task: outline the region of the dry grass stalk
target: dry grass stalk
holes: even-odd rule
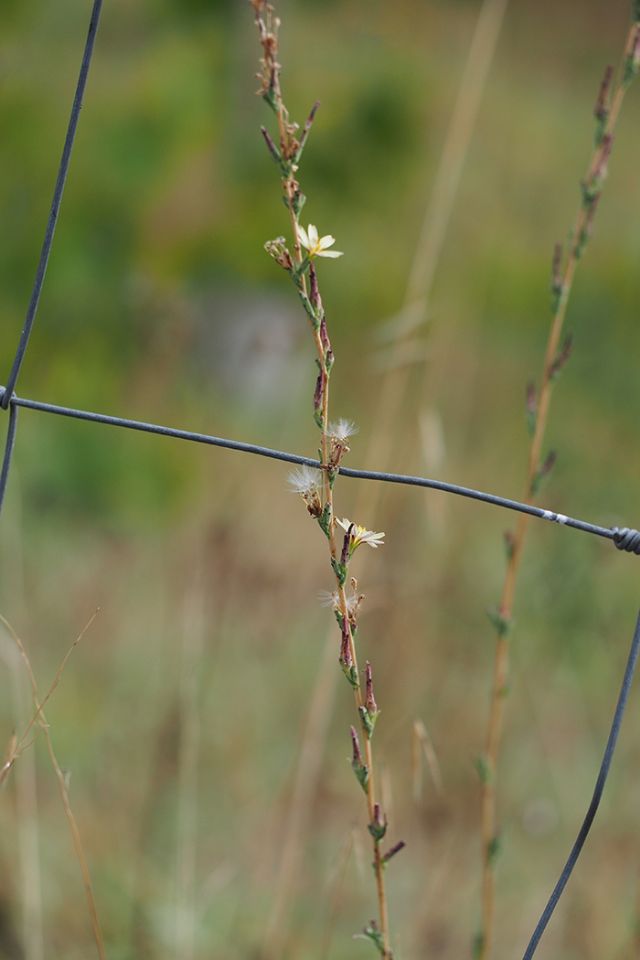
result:
[[[40,831],[38,801],[38,784],[35,751],[26,751],[14,772],[16,804],[14,813],[18,843],[18,870],[20,878],[21,923],[24,960],[43,960],[45,954],[43,925],[42,878],[40,855]],[[11,507],[2,518],[4,531],[1,544],[3,577],[6,596],[11,597],[13,608],[23,614],[26,608],[25,597],[21,498],[18,490],[14,487]],[[6,662],[11,679],[15,728],[19,729],[29,714],[30,697],[18,652],[9,637],[0,636],[0,654]]]
[[[439,761],[431,738],[423,721],[417,718],[412,725],[412,738],[411,761],[413,794],[414,800],[417,804],[422,800],[424,779],[422,757],[432,779],[437,796],[441,798],[444,794],[444,789]]]
[[[204,590],[204,573],[201,565],[196,576],[196,582],[187,597],[182,634],[180,665],[180,735],[178,751],[178,784],[175,921],[175,951],[182,960],[192,960],[196,953],[196,933],[198,892],[196,880],[198,837],[198,758],[201,736],[199,682],[205,633]]]
[[[352,855],[355,843],[355,830],[351,829],[346,838],[341,850],[338,864],[331,882],[331,888],[327,899],[329,904],[327,920],[324,925],[322,944],[318,960],[328,960],[335,931],[336,924],[342,901],[348,865]]]
[[[14,735],[4,764],[0,770],[0,787],[6,779],[22,752],[34,742],[33,731],[36,725],[44,736],[51,764],[56,776],[63,807],[71,835],[76,857],[80,867],[94,941],[99,960],[107,960],[90,873],[83,846],[80,832],[71,806],[66,776],[59,764],[53,745],[48,723],[43,711],[45,706],[58,686],[69,658],[96,618],[98,611],[96,611],[66,653],[44,698],[40,699],[34,672],[30,660],[23,643],[6,619],[0,615],[0,621],[13,640],[25,667],[31,688],[34,712],[20,738]]]
[[[542,455],[553,385],[570,352],[570,341],[561,342],[567,307],[577,265],[588,242],[606,174],[616,125],[626,91],[640,69],[640,3],[634,5],[634,20],[627,35],[622,64],[616,84],[612,90],[613,71],[608,67],[595,106],[596,130],[595,147],[581,186],[582,198],[566,251],[559,244],[554,251],[552,276],[553,314],[545,354],[539,390],[527,388],[527,411],[531,436],[524,500],[534,502],[542,479],[551,471],[555,454]],[[515,532],[507,537],[507,567],[499,606],[492,618],[497,634],[492,690],[484,754],[479,764],[482,790],[481,817],[483,859],[482,868],[482,926],[476,942],[476,956],[481,960],[487,960],[492,950],[495,910],[495,862],[499,844],[496,807],[496,778],[501,744],[509,668],[509,638],[516,585],[528,526],[528,516],[521,514]]]
[[[20,764],[14,764],[13,771],[16,801],[15,816],[19,850],[21,885],[22,923],[22,937],[24,948],[25,960],[44,960],[44,941],[42,911],[42,883],[40,863],[40,835],[38,813],[37,781],[35,755],[33,751],[23,751]],[[23,717],[27,716],[27,696],[24,685],[24,678],[20,660],[12,646],[10,650],[11,656],[6,658],[12,681],[15,720],[21,723]],[[6,755],[7,759],[17,751],[17,738],[14,733]]]
[[[318,781],[335,697],[335,637],[332,629],[323,650],[314,686],[309,698],[309,706],[296,767],[291,799],[287,813],[286,830],[282,845],[275,892],[264,939],[264,951],[267,958],[281,956],[287,933],[286,917],[290,909],[292,896],[304,851],[303,841],[310,818],[310,808]]]
[[[378,916],[365,927],[363,934],[385,960],[392,958],[384,868],[403,845],[397,844],[383,853],[382,843],[387,831],[387,819],[377,798],[372,740],[379,711],[375,700],[371,665],[366,663],[363,684],[355,644],[359,609],[363,598],[349,569],[355,553],[363,543],[375,549],[384,542],[384,534],[374,532],[347,519],[338,520],[334,507],[334,486],[342,459],[349,451],[349,440],[355,428],[346,420],[329,423],[330,379],[334,360],[315,262],[320,258],[336,258],[342,255],[333,249],[334,239],[329,235],[320,237],[313,223],[304,230],[300,217],[306,201],[297,178],[301,157],[313,123],[318,104],[314,105],[302,130],[291,119],[282,95],[278,57],[278,32],[280,24],[271,5],[262,0],[252,0],[262,51],[259,93],[275,114],[278,130],[277,145],[263,126],[262,133],[270,153],[279,168],[284,202],[289,214],[292,251],[282,236],[265,244],[266,250],[291,277],[308,318],[315,348],[318,373],[313,397],[314,419],[320,431],[320,471],[302,467],[290,476],[290,485],[302,498],[310,516],[315,519],[327,540],[330,564],[335,580],[335,589],[327,595],[327,605],[332,608],[340,630],[339,663],[352,689],[359,723],[351,728],[353,771],[366,796],[368,827],[372,842]]]

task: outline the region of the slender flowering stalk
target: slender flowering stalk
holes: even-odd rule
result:
[[[363,693],[355,643],[360,605],[364,597],[358,591],[357,581],[350,574],[350,564],[357,549],[364,543],[375,549],[384,543],[384,534],[371,531],[347,519],[337,520],[334,509],[334,486],[342,459],[349,451],[349,441],[356,431],[352,423],[345,419],[329,422],[330,381],[334,360],[320,288],[316,262],[321,259],[337,259],[344,254],[333,249],[336,240],[329,234],[321,236],[315,224],[301,225],[301,213],[306,202],[298,178],[300,159],[313,124],[318,104],[314,105],[302,130],[291,119],[283,100],[278,59],[278,34],[280,23],[271,5],[264,0],[251,0],[262,49],[259,93],[274,113],[279,131],[276,139],[263,127],[262,134],[269,152],[279,169],[284,201],[290,221],[291,248],[283,236],[265,243],[267,252],[292,280],[309,322],[316,353],[317,376],[313,396],[313,416],[320,433],[320,471],[302,467],[289,475],[290,488],[301,496],[310,516],[316,520],[327,540],[330,564],[335,580],[335,589],[322,595],[322,602],[332,608],[339,628],[339,663],[353,691],[359,727],[351,726],[352,769],[366,797],[369,830],[373,847],[373,862],[379,917],[367,924],[362,935],[374,945],[383,960],[392,960],[384,869],[405,844],[398,843],[385,853],[380,846],[387,829],[387,819],[377,798],[372,739],[379,712],[374,694],[372,667],[367,661]]]
[[[576,269],[590,237],[611,153],[614,132],[624,97],[629,85],[640,70],[640,5],[633,3],[633,20],[626,40],[622,64],[615,89],[613,85],[613,69],[607,68],[598,95],[594,112],[596,123],[595,148],[581,186],[581,201],[567,247],[555,246],[552,263],[552,300],[553,314],[545,354],[539,391],[531,383],[526,390],[526,412],[531,438],[524,500],[534,502],[542,479],[551,471],[555,460],[555,452],[543,457],[543,448],[553,386],[571,351],[571,339],[561,342],[567,307]],[[507,540],[507,567],[499,607],[491,616],[497,633],[492,692],[484,753],[478,764],[481,782],[482,864],[482,923],[475,950],[477,960],[488,960],[492,950],[495,909],[494,897],[496,857],[499,849],[496,803],[496,778],[500,752],[509,669],[509,639],[516,586],[528,527],[528,516],[522,514],[515,531]]]

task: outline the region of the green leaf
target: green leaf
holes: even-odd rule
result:
[[[498,609],[490,609],[486,611],[488,617],[500,637],[505,637],[509,632],[512,625],[512,621],[502,616]]]
[[[366,792],[366,790],[369,778],[369,771],[367,765],[354,760],[352,763],[352,768],[355,775],[363,790]]]
[[[318,520],[319,525],[327,538],[331,537],[330,536],[331,512],[331,506],[328,502],[324,507],[322,512]]]
[[[479,777],[482,784],[486,785],[491,781],[492,775],[490,766],[487,758],[483,755],[479,755],[475,760],[474,764]]]
[[[382,934],[373,920],[371,923],[364,928],[362,936],[370,941],[376,948],[381,956],[385,956],[385,949]]]
[[[338,560],[332,557],[331,560],[331,565],[340,586],[342,587],[346,581],[347,575],[347,567]]]
[[[342,661],[339,661],[344,674],[347,680],[353,689],[357,689],[360,685],[358,673],[356,669],[353,665],[347,667]]]
[[[379,715],[379,710],[374,713],[370,713],[364,705],[358,708],[363,728],[363,729],[368,739],[371,739],[373,734],[376,722]]]
[[[493,867],[501,851],[501,837],[497,835],[493,837],[488,846],[487,855],[489,864]]]
[[[482,955],[484,948],[484,935],[479,931],[474,938],[472,948],[472,952],[473,960],[478,960]]]

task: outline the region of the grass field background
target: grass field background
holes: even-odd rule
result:
[[[261,959],[285,831],[298,750],[329,623],[316,593],[331,586],[321,540],[287,487],[285,464],[23,412],[0,536],[0,609],[24,639],[43,689],[95,608],[101,612],[72,658],[47,712],[90,862],[110,960]],[[199,0],[107,2],[50,269],[19,394],[314,454],[312,348],[296,297],[261,245],[287,228],[275,171],[258,133],[266,112],[254,93],[257,47],[248,4]],[[628,4],[521,1],[507,11],[424,325],[410,356],[412,375],[387,466],[520,497],[527,463],[524,384],[539,373],[549,320],[549,267],[553,243],[567,236],[594,134],[591,114],[603,68],[620,57]],[[494,641],[486,610],[496,603],[504,567],[503,533],[511,519],[495,509],[419,489],[385,489],[376,516],[354,518],[387,534],[387,544],[366,565],[360,648],[375,664],[382,715],[376,733],[394,838],[409,844],[388,872],[398,960],[468,957],[479,918],[479,784],[473,761],[482,750]],[[348,465],[362,465],[388,349],[389,324],[398,311],[479,6],[463,0],[295,3],[281,3],[284,91],[300,120],[317,97],[322,103],[302,168],[309,220],[336,237],[345,258],[320,268],[334,345],[333,410],[360,425]],[[516,604],[511,692],[499,789],[502,828],[496,957],[519,957],[587,808],[640,599],[638,561],[579,533],[537,524],[532,527]],[[555,393],[548,439],[559,461],[543,493],[544,506],[608,525],[638,525],[640,291],[639,90],[633,87],[624,108],[592,243],[580,265],[567,319],[575,350]],[[88,17],[87,0],[4,2],[0,40],[0,353],[7,373],[28,298]],[[373,898],[362,801],[347,763],[352,704],[340,682],[287,923],[283,960],[366,958],[372,948],[349,938],[372,916]],[[636,690],[597,825],[539,955],[564,960],[622,960],[638,953],[640,730]],[[42,886],[45,956],[79,960],[93,954],[80,879],[44,746],[35,745],[38,811],[25,807],[31,758],[0,797],[0,957],[20,958],[25,890]],[[0,679],[0,747],[29,710],[10,647],[3,639]],[[416,718],[427,726],[442,770],[442,796],[426,773],[422,797],[413,798],[411,732]],[[336,488],[340,515],[350,516],[358,481],[342,480]],[[36,824],[42,872],[21,873]]]

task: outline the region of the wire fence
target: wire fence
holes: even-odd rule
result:
[[[268,447],[192,431],[63,406],[18,396],[15,391],[36,318],[68,173],[103,4],[103,0],[94,0],[82,60],[40,255],[24,323],[6,385],[0,387],[0,408],[8,412],[8,422],[0,475],[0,512],[4,502],[16,440],[19,408],[27,410],[238,451],[294,464],[322,468],[320,460]],[[640,531],[629,527],[608,527],[487,492],[435,479],[394,473],[339,467],[340,475],[347,478],[406,485],[436,490],[524,514],[611,541],[619,550],[640,555]],[[640,650],[640,613],[633,635],[613,718],[591,800],[573,846],[523,955],[523,960],[531,960],[572,873],[592,826],[605,788],[630,692]]]

